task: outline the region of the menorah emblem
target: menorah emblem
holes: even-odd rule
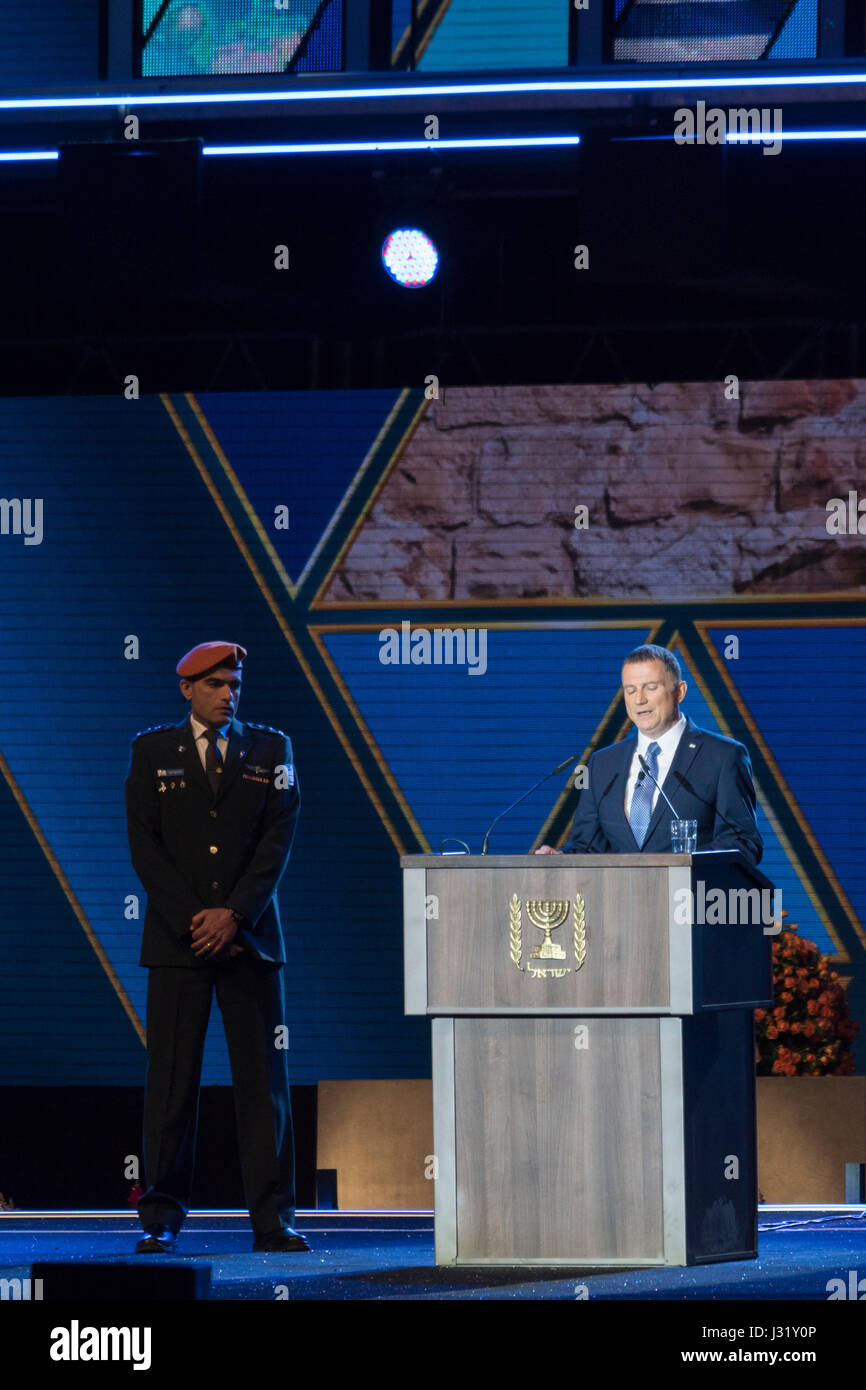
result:
[[[530,952],[530,958],[565,960],[566,951],[552,941],[551,934],[567,919],[570,903],[566,900],[526,900],[526,910],[531,923],[544,933],[544,940]]]
[[[570,967],[558,964],[566,959],[567,953],[552,941],[551,936],[567,919],[570,907],[573,906],[573,942],[575,961],[574,972],[582,968],[587,955],[585,903],[580,894],[575,894],[573,905],[563,900],[525,900],[525,906],[530,920],[535,927],[544,933],[544,940],[529,954],[525,967],[523,961],[522,903],[518,895],[513,892],[509,905],[509,950],[511,960],[518,970],[525,971],[534,979],[550,977],[559,979],[572,972]],[[540,963],[554,961],[555,965]]]

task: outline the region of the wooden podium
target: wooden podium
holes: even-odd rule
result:
[[[753,1009],[772,1003],[773,886],[736,851],[687,854],[403,856],[406,1012],[432,1016],[435,1177],[436,1264],[559,1264],[584,1267],[680,1265],[757,1257],[757,1187]]]

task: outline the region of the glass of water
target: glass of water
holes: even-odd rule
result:
[[[686,853],[690,854],[696,852],[697,831],[697,821],[693,819],[689,820],[678,820],[674,819],[670,821],[672,849],[672,853]]]

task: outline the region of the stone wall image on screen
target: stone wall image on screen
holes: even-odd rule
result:
[[[738,399],[727,399],[725,383],[446,388],[424,410],[325,593],[324,602],[611,598],[696,598],[726,595],[808,595],[862,592],[866,586],[866,549],[862,535],[830,530],[831,500],[865,495],[866,381],[740,382]]]

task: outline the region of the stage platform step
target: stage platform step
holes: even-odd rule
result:
[[[827,1301],[833,1296],[851,1298],[861,1279],[866,1293],[866,1206],[830,1204],[759,1207],[759,1259],[686,1268],[623,1270],[557,1267],[438,1267],[434,1264],[432,1211],[299,1211],[296,1224],[311,1244],[311,1253],[254,1254],[247,1212],[193,1210],[180,1233],[176,1255],[146,1258],[133,1254],[140,1227],[135,1213],[120,1211],[25,1211],[0,1213],[0,1279],[4,1297],[36,1297],[51,1301],[50,1287],[35,1291],[28,1284],[34,1262],[110,1266],[121,1298],[124,1269],[148,1262],[153,1271],[154,1299],[160,1298],[159,1267],[162,1260],[175,1267],[206,1262],[209,1270],[208,1300],[268,1301],[286,1297],[302,1301],[516,1299],[557,1300],[589,1297],[604,1300],[782,1300]]]

